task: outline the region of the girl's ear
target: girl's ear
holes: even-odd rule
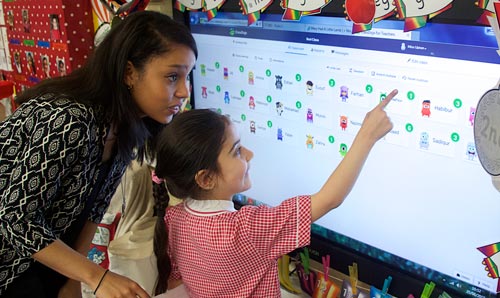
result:
[[[204,169],[197,172],[195,176],[195,180],[201,189],[206,190],[210,190],[214,188],[216,180],[213,174],[208,170]]]
[[[127,61],[127,63],[124,76],[124,82],[127,87],[128,85],[128,88],[129,90],[133,88],[135,82],[138,77],[138,73],[136,69],[133,64],[129,61]]]

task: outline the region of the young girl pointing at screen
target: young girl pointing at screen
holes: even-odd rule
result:
[[[234,210],[232,199],[234,195],[248,190],[251,186],[249,171],[253,153],[242,144],[236,128],[227,117],[210,110],[192,110],[178,115],[161,133],[157,146],[156,178],[164,179],[165,184],[155,179],[155,194],[158,205],[165,206],[168,202],[168,195],[160,190],[166,186],[172,195],[185,200],[180,205],[161,210],[166,214],[161,214],[155,237],[155,250],[158,260],[159,278],[155,294],[159,294],[183,282],[190,297],[281,297],[277,267],[277,258],[298,248],[310,244],[310,224],[341,204],[352,188],[373,145],[393,128],[384,108],[398,92],[394,90],[371,111],[367,113],[349,151],[318,192],[311,195],[300,195],[286,200],[276,207],[264,206],[244,206],[238,211]]]

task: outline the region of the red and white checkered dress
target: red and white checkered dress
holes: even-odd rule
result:
[[[249,297],[281,297],[277,265],[277,258],[298,248],[309,244],[311,223],[311,196],[298,196],[285,201],[277,207],[262,206],[245,206],[236,212],[231,201],[206,200],[200,201],[189,199],[183,203],[168,209],[165,220],[169,234],[169,252],[172,263],[171,279],[182,279],[186,286],[191,297],[201,297],[205,298],[216,297],[240,298]]]

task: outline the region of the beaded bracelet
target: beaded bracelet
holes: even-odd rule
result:
[[[95,296],[96,294],[96,293],[100,286],[104,278],[109,271],[109,269],[106,269],[99,282],[96,288],[93,293]]]

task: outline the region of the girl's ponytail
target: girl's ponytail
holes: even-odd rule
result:
[[[168,234],[164,220],[165,211],[169,203],[169,197],[167,189],[165,185],[162,181],[155,181],[153,171],[153,194],[155,201],[155,215],[157,219],[154,232],[154,238],[153,249],[157,259],[158,279],[155,287],[154,294],[157,295],[167,292],[168,281],[171,270],[171,263],[167,252],[168,242]]]

